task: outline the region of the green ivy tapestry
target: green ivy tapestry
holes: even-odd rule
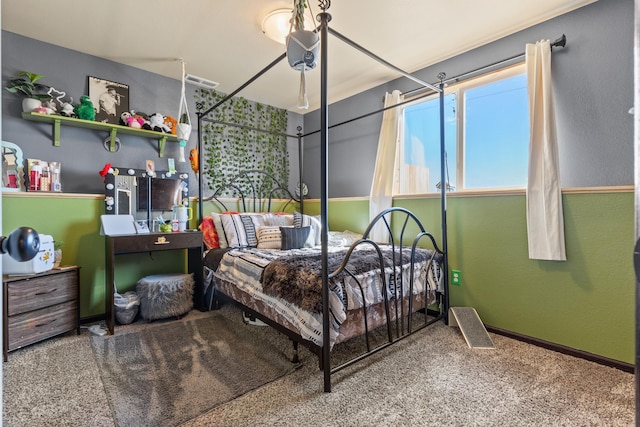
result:
[[[287,111],[268,105],[252,102],[240,97],[233,97],[207,115],[202,122],[203,156],[203,165],[199,166],[209,189],[214,189],[242,171],[249,169],[264,170],[286,185],[289,175],[289,161],[287,149],[287,137],[283,135],[287,129]],[[195,96],[197,111],[206,111],[227,96],[214,90],[197,89]],[[224,123],[232,123],[239,126],[230,126]],[[262,132],[258,130],[265,130],[269,132]]]

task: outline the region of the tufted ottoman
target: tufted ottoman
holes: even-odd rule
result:
[[[140,313],[143,319],[148,321],[171,317],[179,317],[193,308],[193,296],[194,280],[192,274],[186,274],[178,273],[176,274],[163,274],[147,276],[139,280],[136,285],[136,290],[140,299]]]

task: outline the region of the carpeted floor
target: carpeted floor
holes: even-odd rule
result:
[[[113,336],[93,336],[92,342],[101,375],[117,425],[141,427],[145,426],[178,425],[292,371],[295,367],[278,348],[263,338],[262,334],[253,327],[230,321],[218,311],[206,317],[163,324],[152,324],[142,330],[133,330]]]
[[[400,343],[334,375],[332,394],[322,392],[322,376],[315,357],[305,349],[301,350],[302,366],[291,373],[219,406],[180,425],[184,427],[215,426],[376,426],[382,425],[405,426],[428,425],[451,426],[634,426],[634,375],[493,334],[496,350],[476,350],[468,348],[459,330],[439,323]],[[3,420],[5,426],[115,426],[88,332],[78,337],[71,335],[54,339],[10,354],[4,369]],[[290,353],[290,341],[269,328],[252,326],[263,339],[279,348],[282,353]],[[239,322],[240,313],[232,306],[224,306],[217,314],[228,318],[230,322]],[[185,319],[206,317],[212,314],[192,312]],[[117,334],[145,326],[118,327]],[[333,351],[338,358],[346,346],[337,346]]]

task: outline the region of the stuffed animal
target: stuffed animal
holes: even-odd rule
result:
[[[144,123],[144,119],[140,117],[136,117],[132,116],[132,114],[128,112],[123,112],[120,117],[121,122],[124,126],[128,126],[128,127],[140,129]]]
[[[174,118],[170,116],[165,116],[164,124],[170,129],[170,133],[171,133],[176,136],[177,128],[177,120]]]
[[[151,130],[158,132],[171,133],[171,129],[164,123],[166,117],[158,113],[154,113],[149,116],[149,123],[151,127]]]
[[[131,115],[136,119],[141,119],[142,121],[142,129],[148,130],[152,130],[151,126],[149,122],[149,117],[148,115],[144,113],[139,111],[131,110]]]
[[[60,115],[67,117],[72,117],[74,118],[78,116],[75,114],[73,106],[71,102],[63,102],[61,106],[61,110]]]
[[[83,95],[80,99],[80,104],[75,105],[74,111],[78,118],[86,120],[95,121],[95,110],[92,102],[89,96]]]

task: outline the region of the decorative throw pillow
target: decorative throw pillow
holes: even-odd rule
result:
[[[281,241],[281,250],[298,249],[304,247],[309,235],[311,231],[311,226],[306,226],[304,227],[280,227],[280,231],[282,236]]]
[[[328,246],[337,247],[347,247],[363,237],[362,235],[348,230],[342,232],[334,231],[328,231]]]
[[[256,227],[265,225],[264,215],[248,214],[223,214],[221,218],[222,225],[229,247],[256,247],[258,243],[256,233]]]
[[[279,226],[261,226],[256,229],[257,234],[257,238],[258,242],[257,247],[263,249],[281,249],[281,243],[282,237],[281,232]]]
[[[207,248],[210,249],[219,248],[220,246],[218,235],[214,223],[213,218],[210,216],[204,218],[199,228],[203,234],[203,240]]]
[[[307,247],[313,247],[321,244],[321,221],[319,216],[312,216],[300,213],[301,212],[294,212],[294,218],[293,225],[298,228],[306,226],[310,226],[311,228],[307,241],[304,246]]]
[[[222,214],[218,213],[212,213],[211,216],[213,220],[214,227],[218,236],[219,248],[226,248],[229,246],[225,234],[221,218]]]
[[[266,219],[267,224],[271,226],[293,226],[294,219],[294,215],[290,213],[282,212],[277,212],[273,213],[268,213]]]

